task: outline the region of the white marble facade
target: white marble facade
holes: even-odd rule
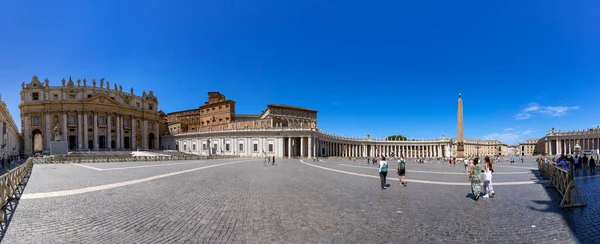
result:
[[[354,138],[339,136],[326,133],[313,128],[267,128],[265,129],[244,129],[189,133],[185,133],[163,137],[161,147],[167,150],[174,150],[201,155],[234,155],[246,157],[259,157],[274,156],[279,158],[298,157],[308,158],[319,157],[358,157],[395,156],[401,153],[410,158],[444,158],[451,157],[454,140],[449,138],[440,138],[427,140],[409,141],[395,141]]]

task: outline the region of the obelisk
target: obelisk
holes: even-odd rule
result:
[[[462,102],[461,93],[459,93],[458,102],[457,126],[457,144],[456,157],[459,158],[464,158],[464,137],[463,110],[463,106]]]

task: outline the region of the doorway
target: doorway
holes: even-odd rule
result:
[[[70,150],[76,150],[77,148],[77,137],[73,135],[69,136],[68,137],[68,146]]]

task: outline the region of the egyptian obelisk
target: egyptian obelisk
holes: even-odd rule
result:
[[[459,158],[464,158],[464,134],[463,127],[464,129],[463,118],[463,106],[462,102],[461,93],[459,93],[458,102],[457,126],[457,144],[456,157]]]

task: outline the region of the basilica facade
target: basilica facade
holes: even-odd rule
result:
[[[128,92],[123,90],[123,86],[115,84],[111,87],[110,82],[102,79],[89,82],[85,79],[73,81],[70,77],[66,81],[63,77],[61,85],[52,86],[47,78],[42,82],[35,75],[30,82],[22,84],[20,109],[23,140],[25,154],[39,153],[48,150],[51,141],[64,141],[68,142],[69,151],[84,150],[125,150],[146,149],[158,149],[161,123],[165,114],[158,110],[158,100],[150,89],[148,93],[144,91],[141,96],[135,95],[132,87]]]

